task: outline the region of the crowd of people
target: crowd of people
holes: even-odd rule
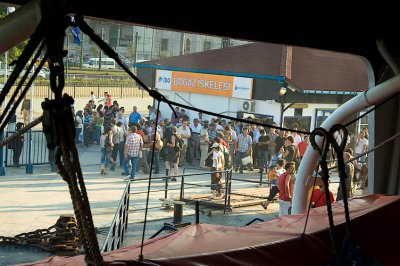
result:
[[[248,123],[243,123],[239,121],[228,121],[216,117],[206,120],[201,112],[191,119],[184,109],[175,108],[175,113],[169,118],[163,117],[161,113],[149,105],[147,117],[143,117],[134,105],[129,115],[125,115],[125,108],[119,106],[118,101],[112,101],[109,94],[105,93],[104,97],[98,100],[92,93],[90,99],[82,111],[78,111],[75,118],[77,142],[79,142],[79,135],[83,131],[83,145],[88,146],[94,143],[101,146],[101,174],[107,174],[109,170],[115,170],[117,163],[123,170],[122,174],[129,178],[135,178],[136,172],[141,170],[147,175],[150,171],[150,166],[152,158],[154,165],[154,174],[160,174],[160,160],[164,161],[167,176],[171,175],[171,181],[176,181],[176,177],[179,173],[179,167],[195,166],[216,172],[211,176],[211,198],[222,196],[223,188],[220,171],[233,167],[234,171],[243,174],[244,170],[253,171],[256,167],[261,174],[265,173],[273,183],[269,199],[262,205],[265,209],[278,192],[283,211],[290,206],[292,191],[295,170],[300,163],[309,144],[309,136],[304,134],[297,134],[298,125],[293,125],[293,131],[280,130],[278,133],[274,128],[265,128],[254,124],[252,119],[248,117]],[[348,191],[352,194],[353,183],[365,186],[365,166],[361,179],[353,178],[356,169],[361,169],[366,159],[361,157],[360,161],[362,165],[346,164],[351,178]],[[368,145],[368,141],[365,135],[367,131],[359,134],[355,144],[355,155],[363,154]],[[342,132],[337,132],[337,142],[341,141]],[[346,151],[345,156],[352,156],[352,149]],[[343,196],[338,193],[338,199]]]

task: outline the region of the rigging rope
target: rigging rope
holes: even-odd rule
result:
[[[42,20],[39,24],[38,29],[32,36],[26,48],[18,61],[17,66],[0,95],[1,102],[5,99],[5,95],[9,92],[12,85],[42,39],[43,29],[46,29],[46,41],[50,58],[50,80],[51,88],[56,96],[55,104],[64,103],[52,109],[52,115],[59,119],[55,119],[56,130],[58,135],[51,144],[59,146],[56,150],[56,161],[60,174],[68,184],[70,191],[76,217],[78,222],[85,251],[85,259],[88,264],[98,265],[103,262],[98,246],[86,190],[79,162],[77,150],[73,140],[74,136],[72,114],[69,104],[74,101],[69,96],[61,97],[64,82],[62,57],[63,53],[59,46],[64,38],[64,31],[60,37],[60,31],[53,33],[49,26],[54,21],[63,26],[65,32],[66,24],[64,10],[57,9],[54,13]],[[151,90],[124,65],[117,54],[87,25],[82,16],[77,16],[74,25],[79,27],[85,33],[110,57],[114,59],[149,95],[158,101],[158,110],[162,101],[168,104],[173,112],[177,116],[172,105],[227,119],[248,123],[249,120],[231,117],[175,102],[167,99],[157,91]],[[251,121],[252,124],[261,126],[311,135],[311,139],[315,142],[315,135],[323,136],[326,140],[322,148],[318,147],[320,154],[320,162],[323,173],[328,209],[328,214],[332,215],[331,207],[329,198],[328,169],[326,162],[326,155],[333,138],[332,128],[329,132],[323,129],[319,129],[312,132],[292,129]],[[0,117],[1,124],[0,130],[4,129],[11,116],[12,111],[14,111],[24,96],[46,60],[42,61],[18,99],[16,104],[11,110],[4,121],[3,120],[10,107],[10,103],[6,106],[5,112]],[[143,259],[144,236],[146,227],[148,203],[152,172],[151,170],[150,175],[147,195],[145,221],[143,229],[140,259]],[[42,45],[12,97],[13,101],[16,96],[16,92],[20,90],[22,83],[43,49]],[[342,155],[342,145],[338,146],[336,142],[336,148],[341,154],[339,158],[339,172],[342,185],[344,164]],[[375,106],[363,115],[345,125],[348,126],[387,102],[390,98]],[[346,225],[349,218],[346,195],[345,199]],[[330,216],[330,225],[333,226],[333,220]],[[4,145],[8,140],[4,140],[0,145]],[[153,159],[150,166],[152,171]],[[154,140],[153,149],[155,144]]]
[[[144,259],[143,255],[144,241],[146,228],[147,222],[148,207],[150,195],[151,181],[152,180],[153,166],[154,156],[155,152],[153,152],[152,153],[151,158],[150,171],[148,183],[148,187],[146,200],[145,213],[143,228],[141,243],[141,247],[140,251],[139,260],[143,260]],[[152,142],[153,147],[153,151],[155,151],[156,138],[157,132],[159,114],[160,114],[159,110],[161,101],[158,101],[157,112],[156,116],[153,143]]]

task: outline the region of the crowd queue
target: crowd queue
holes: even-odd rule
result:
[[[119,106],[118,101],[112,101],[111,97],[106,91],[103,98],[97,99],[92,93],[89,101],[82,111],[78,111],[75,116],[76,136],[76,143],[80,142],[79,136],[83,134],[83,145],[87,146],[95,144],[99,145],[101,150],[101,174],[107,174],[109,170],[113,171],[118,164],[123,170],[122,174],[127,178],[134,179],[137,172],[141,170],[147,175],[151,170],[149,166],[153,160],[154,174],[160,174],[160,160],[164,161],[167,176],[171,175],[171,181],[175,181],[181,166],[194,166],[213,171],[211,178],[211,198],[221,197],[223,193],[223,185],[219,171],[233,167],[234,171],[243,174],[244,170],[253,171],[255,167],[262,173],[266,174],[272,184],[270,195],[262,205],[266,209],[269,203],[279,192],[280,214],[287,214],[290,210],[295,170],[300,163],[309,144],[309,136],[304,134],[297,134],[297,125],[293,125],[293,131],[280,130],[279,132],[274,128],[265,128],[255,125],[250,117],[247,124],[239,121],[227,121],[216,117],[209,120],[203,119],[203,113],[198,113],[196,117],[190,118],[183,108],[175,107],[176,117],[174,113],[170,118],[163,117],[160,111],[155,110],[152,106],[148,105],[148,113],[145,118],[137,111],[137,107],[133,106],[131,111]],[[359,160],[362,166],[352,163],[345,164],[349,179],[346,183],[350,197],[356,184],[363,188],[367,183],[365,172],[365,157]],[[355,156],[363,153],[368,148],[368,131],[364,130],[357,137],[355,144]],[[353,155],[352,149],[347,149],[345,153],[345,160]],[[343,132],[337,132],[336,139],[339,143],[343,137]],[[315,201],[320,205],[326,203],[322,197]],[[355,177],[357,169],[363,170],[358,179]],[[342,198],[340,186],[337,200]],[[316,187],[323,191],[323,185]]]

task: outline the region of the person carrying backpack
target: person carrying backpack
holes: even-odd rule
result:
[[[164,142],[166,142],[165,148],[166,147],[167,148],[166,153],[165,161],[166,175],[168,176],[170,172],[170,162],[172,162],[174,167],[174,176],[178,175],[178,166],[180,154],[181,149],[183,149],[183,142],[179,137],[177,134],[177,128],[176,126],[172,126],[171,131],[172,129],[172,134],[169,139],[165,139]],[[170,181],[176,181],[176,177],[172,177]]]
[[[22,135],[13,140],[8,144],[8,148],[13,150],[13,165],[19,167],[20,163],[19,165],[20,156],[22,152],[24,144],[24,135]],[[20,122],[18,122],[17,124],[16,122],[16,126],[15,130],[17,131],[21,130],[24,126],[24,123]]]

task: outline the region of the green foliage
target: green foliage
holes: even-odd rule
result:
[[[8,51],[8,64],[18,59],[26,45],[28,41],[29,40],[26,40],[14,47],[9,50]],[[2,5],[0,5],[0,19],[6,16],[7,14],[7,7]],[[1,54],[0,57],[0,61],[5,62],[5,54]]]

